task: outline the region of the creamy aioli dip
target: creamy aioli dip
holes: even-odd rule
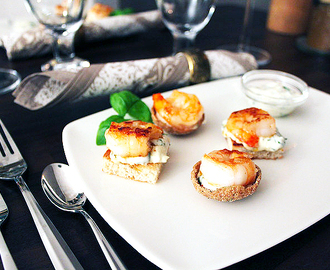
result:
[[[286,115],[290,113],[296,108],[295,99],[296,99],[303,95],[300,89],[293,85],[289,83],[285,83],[279,80],[273,79],[260,79],[256,80],[251,80],[245,84],[246,94],[249,98],[251,105],[265,110],[270,113],[274,117],[280,117]]]
[[[301,91],[296,88],[285,85],[282,82],[278,80],[268,80],[264,79],[264,80],[253,81],[246,85],[252,91],[257,94],[263,95],[275,98],[291,98],[296,97],[301,95]]]

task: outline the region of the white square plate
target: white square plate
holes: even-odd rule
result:
[[[301,231],[329,214],[330,206],[330,173],[328,162],[330,143],[329,137],[330,131],[330,96],[311,88],[310,96],[306,103],[288,117],[276,119],[278,129],[287,139],[287,148],[284,158],[280,160],[254,160],[262,170],[262,179],[258,190],[251,196],[240,201],[229,203],[210,200],[196,192],[190,180],[190,174],[193,166],[204,154],[213,150],[226,148],[226,143],[221,133],[221,124],[232,112],[249,106],[240,88],[240,78],[236,77],[183,88],[179,90],[196,94],[205,108],[206,121],[198,131],[191,135],[178,137],[171,136],[170,157],[162,172],[158,183],[154,185],[132,181],[103,173],[101,167],[103,154],[106,150],[106,146],[97,146],[95,142],[96,134],[99,124],[113,113],[111,109],[91,115],[68,124],[63,131],[63,145],[69,165],[75,170],[79,177],[79,184],[93,205],[112,228],[145,257],[162,269],[218,269],[240,261],[275,245]],[[153,104],[150,97],[144,100],[149,107]]]

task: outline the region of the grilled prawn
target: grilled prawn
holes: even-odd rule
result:
[[[152,96],[154,104],[152,110],[151,109],[153,121],[162,128],[169,133],[178,135],[183,134],[187,134],[192,132],[198,128],[202,124],[204,117],[204,109],[196,95],[192,94],[184,93],[177,90],[174,90],[170,96],[166,99],[159,93],[155,94]]]
[[[228,147],[232,150],[238,150],[252,154],[253,158],[262,159],[275,159],[283,157],[284,147],[286,139],[279,133],[276,127],[275,120],[269,113],[261,109],[252,107],[238,111],[232,113],[228,119],[223,124],[222,132],[228,143]]]
[[[261,109],[256,108],[252,107],[239,111],[233,112],[230,116],[227,122],[226,127],[229,132],[230,132],[241,141],[245,143],[251,147],[256,147],[259,141],[259,137],[271,137],[276,133],[276,129],[275,120],[269,113]]]

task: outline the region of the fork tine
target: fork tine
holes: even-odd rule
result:
[[[9,211],[4,199],[3,198],[0,192],[0,222],[6,218],[6,216],[5,215],[9,213]]]
[[[1,134],[0,139],[0,151],[2,156],[5,157],[6,153],[5,155],[6,150],[5,152],[5,147],[7,147],[7,145],[3,138],[4,136],[4,132],[2,126],[3,125],[0,119],[0,136]]]
[[[22,159],[21,153],[19,151],[15,143],[10,134],[3,123],[0,118],[0,149],[2,157],[6,158],[7,161],[11,163],[12,162],[18,161]]]
[[[1,139],[0,142],[0,151],[2,156],[4,157],[5,155],[5,151],[3,147],[2,146]]]
[[[0,130],[1,136],[3,139],[3,148],[5,149],[7,148],[12,155],[14,152],[14,151],[11,145],[15,145],[15,144],[9,133],[0,118]],[[18,151],[17,147],[16,148]]]

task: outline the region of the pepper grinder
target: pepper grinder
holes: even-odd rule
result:
[[[311,19],[307,34],[307,44],[311,49],[315,49],[317,51],[326,53],[330,53],[330,0],[320,0],[320,3],[314,8]]]
[[[271,0],[267,21],[267,29],[273,32],[281,34],[292,35],[297,35],[305,33],[306,31],[313,3],[313,0]]]

